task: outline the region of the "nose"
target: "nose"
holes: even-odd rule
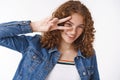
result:
[[[71,35],[75,35],[77,31],[77,29],[76,28],[72,28],[70,31]]]

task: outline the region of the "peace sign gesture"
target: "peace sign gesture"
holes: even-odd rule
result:
[[[45,32],[55,30],[57,29],[62,30],[69,29],[69,27],[58,26],[58,24],[63,23],[71,19],[71,16],[64,18],[61,19],[55,18],[50,19],[52,18],[47,18],[40,21],[32,22],[30,23],[32,24],[30,24],[33,31],[34,32]]]

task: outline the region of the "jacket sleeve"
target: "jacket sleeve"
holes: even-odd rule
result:
[[[25,50],[23,49],[26,49],[28,45],[28,40],[27,42],[26,36],[22,35],[20,37],[20,34],[31,33],[32,31],[30,25],[30,21],[11,21],[13,22],[4,23],[0,24],[0,45],[3,46],[7,47],[14,50],[21,52]]]
[[[98,69],[97,62],[96,54],[94,54],[92,58],[92,63],[94,66],[94,71],[93,75],[92,75],[90,80],[100,80],[99,73]]]

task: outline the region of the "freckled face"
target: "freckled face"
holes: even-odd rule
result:
[[[84,26],[83,17],[79,14],[75,13],[70,16],[72,17],[69,21],[65,22],[64,26],[66,27],[70,27],[70,29],[65,30],[62,32],[61,33],[62,38],[62,42],[66,43],[71,44],[82,34]]]

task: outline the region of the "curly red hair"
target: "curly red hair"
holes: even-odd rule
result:
[[[95,30],[93,26],[94,23],[92,19],[91,14],[86,6],[79,1],[69,0],[71,1],[68,1],[63,4],[54,11],[56,12],[53,12],[52,16],[53,18],[56,17],[60,19],[63,18],[67,17],[75,13],[77,13],[83,16],[84,20],[84,23],[85,27],[83,32],[82,35],[80,35],[78,39],[74,41],[74,48],[77,50],[81,49],[80,50],[85,57],[89,57],[89,56],[93,55],[94,51],[93,53],[93,44],[92,44],[94,40],[94,34]],[[42,35],[42,39],[41,40],[42,46],[48,49],[57,47],[58,48],[61,41],[61,31],[59,30],[53,30],[55,31],[50,31],[46,32]]]

